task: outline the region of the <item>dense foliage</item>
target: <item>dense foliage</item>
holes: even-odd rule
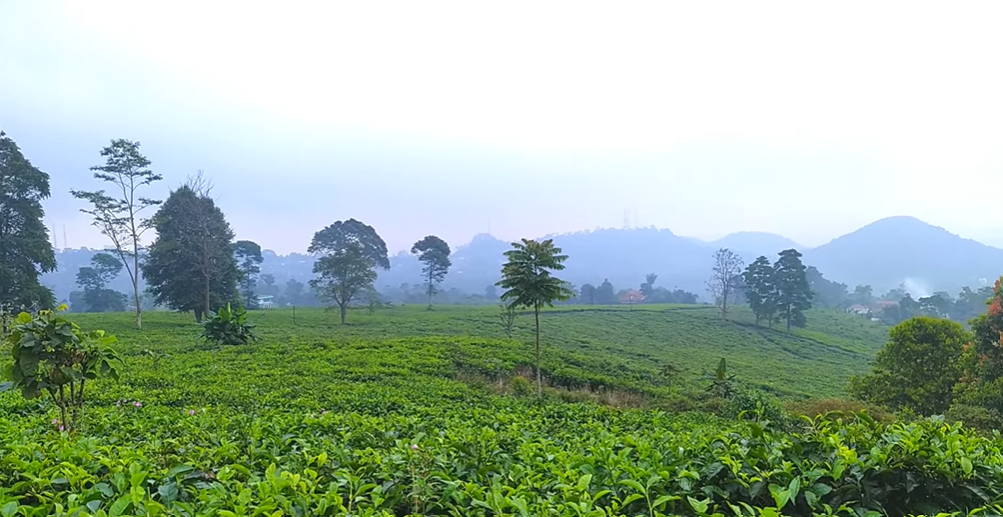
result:
[[[223,213],[208,194],[207,188],[201,183],[191,182],[174,190],[152,218],[152,223],[157,233],[156,239],[150,246],[142,268],[143,275],[157,303],[177,311],[194,312],[196,321],[201,322],[203,317],[219,307],[237,299],[237,283],[240,276],[233,248],[234,234]]]
[[[14,312],[32,307],[50,308],[54,303],[53,293],[39,282],[39,275],[56,269],[56,261],[44,220],[44,212],[41,202],[50,196],[49,175],[35,167],[23,155],[14,141],[4,133],[0,131],[0,335],[6,322]]]
[[[907,409],[921,415],[944,414],[951,406],[954,387],[961,375],[960,359],[963,347],[971,338],[960,324],[947,320],[928,317],[916,317],[891,328],[888,344],[876,356],[873,370],[870,374],[852,379],[850,392],[861,399],[898,410]]]
[[[255,327],[247,322],[248,314],[246,310],[241,307],[233,308],[229,303],[210,315],[202,324],[203,328],[202,338],[207,342],[217,345],[244,345],[256,339],[253,329]]]
[[[308,249],[309,253],[321,255],[314,264],[313,272],[318,276],[309,282],[321,300],[334,303],[338,307],[342,324],[346,323],[348,306],[374,290],[373,282],[377,279],[376,268],[389,269],[390,265],[385,242],[372,227],[354,219],[338,221],[315,233]]]
[[[7,386],[19,389],[25,398],[32,399],[44,394],[49,395],[51,401],[59,410],[60,429],[72,430],[76,427],[83,408],[86,383],[102,376],[118,377],[115,362],[119,359],[111,346],[116,340],[114,336],[107,335],[101,330],[86,332],[61,314],[66,306],[62,306],[55,311],[43,309],[34,316],[23,311],[14,321],[10,332],[4,343],[10,347],[12,360],[6,372],[11,380]]]
[[[427,311],[364,315],[351,327],[331,326],[320,312],[305,315],[294,328],[283,311],[272,311],[260,341],[241,348],[205,349],[186,337],[182,318],[169,314],[149,314],[143,334],[129,330],[126,318],[104,316],[120,335],[125,366],[119,383],[95,382],[87,425],[75,433],[61,433],[49,421],[54,408],[7,392],[0,397],[0,507],[7,514],[60,515],[437,515],[490,516],[513,515],[597,516],[676,515],[847,515],[964,512],[999,501],[1003,454],[998,440],[980,437],[939,420],[885,426],[864,417],[842,420],[820,418],[783,429],[764,422],[724,420],[704,414],[669,414],[655,410],[618,409],[587,403],[563,403],[550,396],[543,404],[496,394],[499,380],[477,381],[470,372],[508,372],[532,359],[525,345],[514,340],[449,336],[458,313],[440,318],[439,337],[419,337]],[[638,323],[654,310],[613,313]],[[592,368],[601,374],[603,356],[596,354]],[[726,325],[709,308],[706,321]],[[568,315],[552,314],[557,325]]]

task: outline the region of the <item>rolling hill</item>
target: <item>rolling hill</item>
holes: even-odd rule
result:
[[[829,278],[855,285],[860,284],[871,284],[877,294],[904,283],[928,294],[942,289],[954,295],[961,286],[981,286],[981,278],[991,282],[1003,272],[1003,250],[955,235],[942,228],[931,225],[912,217],[901,216],[882,219],[805,253],[804,262],[815,266]]]

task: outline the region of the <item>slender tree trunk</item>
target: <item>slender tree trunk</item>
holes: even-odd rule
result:
[[[536,340],[535,344],[536,360],[536,372],[537,394],[538,399],[542,399],[542,384],[541,361],[540,327],[540,320],[539,316],[540,310],[539,304],[534,305],[535,313],[535,318]]]
[[[140,272],[139,274],[138,255],[138,247],[134,245],[134,268],[132,274],[132,280],[134,291],[134,299],[136,314],[136,323],[137,329],[142,330],[142,308],[138,283]]]
[[[347,305],[347,301],[339,304],[340,312],[340,320],[342,325],[346,324]]]

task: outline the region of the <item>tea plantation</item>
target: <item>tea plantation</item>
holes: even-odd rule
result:
[[[508,338],[495,308],[401,308],[353,312],[343,328],[334,313],[298,310],[252,312],[259,340],[242,347],[215,347],[198,342],[199,329],[186,315],[147,313],[143,332],[132,329],[130,314],[73,316],[86,329],[101,328],[119,336],[121,380],[101,380],[89,390],[82,428],[72,434],[59,431],[54,406],[45,399],[26,400],[14,390],[0,394],[0,515],[381,516],[424,515],[480,516],[849,515],[968,513],[1003,501],[1003,449],[998,439],[981,437],[936,419],[883,425],[865,417],[776,422],[740,420],[692,410],[722,356],[742,386],[782,399],[840,396],[849,376],[862,371],[885,338],[886,328],[845,315],[810,312],[810,329],[787,334],[753,327],[745,313],[726,323],[705,307],[557,308],[544,315],[544,367],[551,386],[543,403],[525,395],[511,376],[531,365],[530,320],[522,317]]]

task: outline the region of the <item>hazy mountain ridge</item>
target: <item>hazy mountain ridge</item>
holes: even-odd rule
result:
[[[648,272],[659,274],[656,285],[673,289],[679,288],[703,296],[711,267],[711,256],[717,248],[726,247],[741,255],[747,264],[762,254],[774,259],[778,252],[792,247],[802,251],[806,265],[816,266],[828,279],[846,283],[850,289],[859,284],[871,285],[877,295],[904,283],[922,296],[941,289],[955,294],[963,285],[980,286],[983,278],[990,281],[1003,273],[1003,250],[961,237],[912,217],[900,216],[879,220],[816,248],[808,248],[780,235],[762,232],[737,232],[711,242],[678,235],[669,230],[650,228],[592,230],[548,236],[570,256],[562,277],[578,286],[588,282],[597,285],[607,278],[617,288],[637,288]],[[511,244],[488,234],[478,234],[468,243],[453,248],[452,267],[442,287],[472,293],[483,293],[487,287],[498,280],[504,252]],[[312,276],[313,257],[305,254],[278,255],[266,249],[261,273],[273,275],[277,284],[282,287],[290,278],[306,283]],[[56,290],[57,298],[65,299],[74,288],[76,269],[87,264],[94,250],[63,250],[58,253],[59,271],[43,275],[43,282]],[[377,288],[382,289],[422,283],[421,266],[414,255],[401,251],[391,257],[391,270],[380,272]],[[110,287],[126,291],[128,286],[124,273]]]

